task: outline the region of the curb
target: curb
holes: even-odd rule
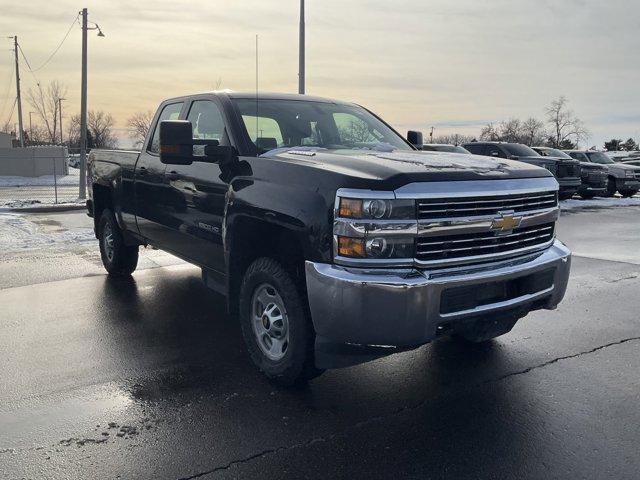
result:
[[[27,213],[52,213],[69,211],[86,210],[86,204],[63,204],[61,205],[51,205],[36,207],[12,208],[0,208],[0,212]]]

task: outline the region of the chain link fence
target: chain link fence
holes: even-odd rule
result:
[[[72,203],[84,203],[79,200],[79,151],[64,147],[28,147],[22,148],[0,149],[0,208],[19,208]]]

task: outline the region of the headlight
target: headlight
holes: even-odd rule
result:
[[[334,228],[334,254],[338,263],[361,266],[392,265],[402,266],[412,264],[414,255],[414,242],[417,231],[416,205],[414,199],[395,199],[392,192],[348,191],[338,191],[336,202]]]
[[[411,219],[415,218],[415,201],[402,199],[362,199],[341,197],[339,200],[338,215],[343,218],[364,219],[380,220],[385,219]]]
[[[635,172],[631,170],[625,170],[625,177],[630,178],[635,178]]]

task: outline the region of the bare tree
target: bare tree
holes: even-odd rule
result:
[[[537,146],[544,145],[548,136],[543,122],[533,117],[531,117],[521,123],[521,137],[522,143],[531,146]]]
[[[512,118],[506,121],[502,121],[499,126],[499,140],[502,141],[516,143],[521,143],[521,139],[520,135],[521,131],[521,124],[520,119]]]
[[[458,145],[469,142],[473,141],[475,137],[467,135],[460,134],[456,134],[444,135],[439,135],[433,138],[433,143],[438,144],[447,144]]]
[[[68,88],[56,80],[52,80],[47,87],[43,89],[38,83],[37,89],[29,89],[27,93],[27,100],[37,113],[42,121],[48,133],[48,141],[55,144],[59,137],[59,124],[58,126],[59,116],[60,100],[64,98]]]
[[[220,90],[222,85],[222,78],[220,77],[219,76],[214,85],[214,90]]]
[[[35,124],[35,125],[30,126],[26,133],[26,137],[29,145],[42,145],[51,143],[49,133],[47,129],[44,125]]]
[[[88,139],[87,144],[88,148],[116,148],[118,143],[117,139],[112,130],[115,124],[112,115],[102,111],[92,111],[88,111],[87,122]],[[69,123],[69,132],[68,137],[70,146],[76,147],[80,147],[80,115],[74,115]]]
[[[489,123],[483,127],[481,131],[480,139],[484,141],[497,141],[501,138],[498,130],[493,123]]]
[[[567,140],[574,138],[576,144],[582,140],[586,140],[590,135],[584,124],[568,107],[568,100],[563,95],[556,100],[552,101],[550,105],[546,110],[547,120],[551,126],[552,130],[550,138],[554,147],[557,147]]]
[[[131,131],[131,138],[135,140],[134,146],[141,146],[148,133],[154,114],[151,110],[144,112],[138,112],[131,116],[127,121],[127,125]]]

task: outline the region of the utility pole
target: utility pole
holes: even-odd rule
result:
[[[19,66],[18,55],[18,45],[17,36],[14,36],[14,47],[15,61],[16,83],[18,114],[19,141],[21,147],[25,147],[24,140],[23,124],[22,113],[21,97],[20,86]]]
[[[298,94],[305,94],[305,0],[300,0],[300,12],[299,35],[299,85]]]
[[[33,138],[32,121],[32,114],[37,112],[32,112],[31,110],[29,113],[29,125],[30,129],[29,131],[30,141],[33,142]]]
[[[88,15],[87,8],[83,8],[81,13],[82,15],[82,48],[81,87],[81,101],[80,124],[80,159],[79,192],[79,199],[86,199],[86,180],[87,160],[86,156],[87,138],[87,48],[87,17]]]
[[[59,117],[60,137],[60,143],[62,146],[63,142],[63,138],[62,119],[62,105],[61,101],[66,100],[65,98],[60,98],[58,99],[59,111]]]

